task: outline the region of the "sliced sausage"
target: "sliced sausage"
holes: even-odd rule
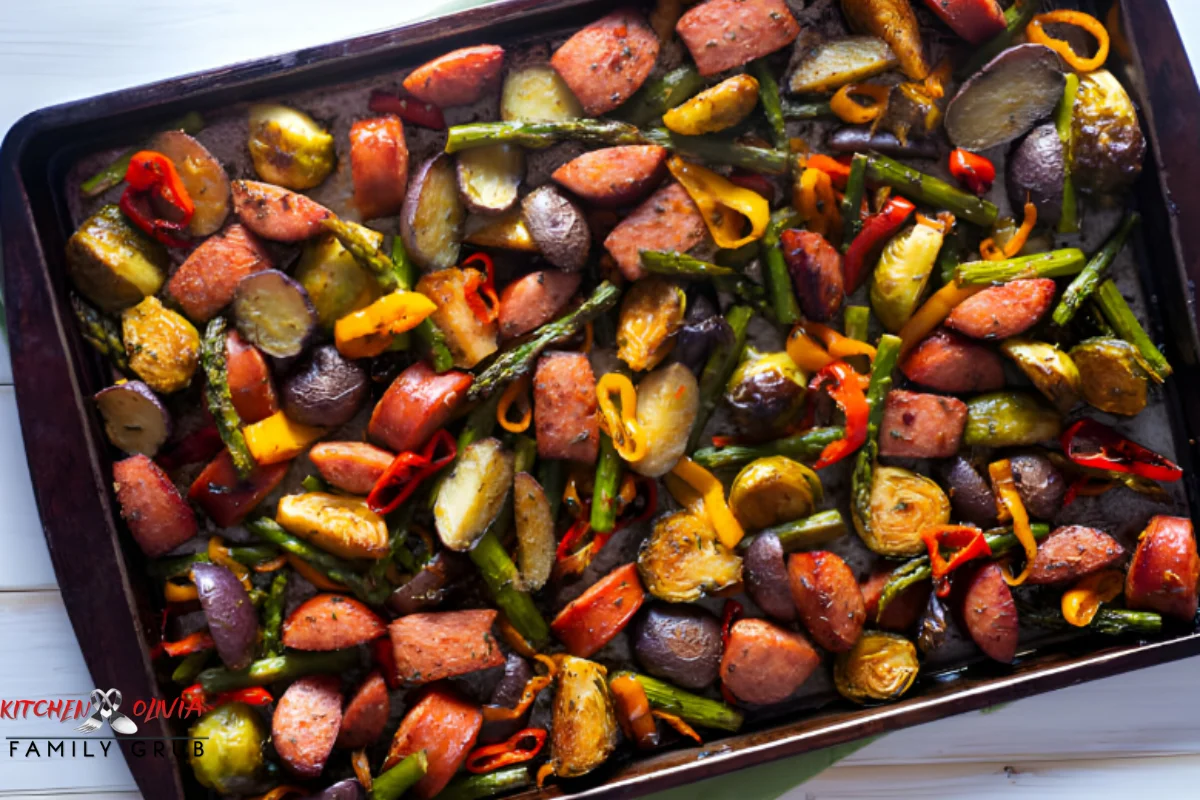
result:
[[[707,230],[702,216],[686,191],[679,183],[671,182],[654,193],[616,226],[604,241],[605,248],[617,263],[624,277],[631,281],[637,280],[645,274],[640,259],[640,250],[654,250],[687,252],[706,240]]]
[[[986,563],[971,576],[963,595],[962,608],[962,618],[971,638],[988,657],[1004,663],[1011,663],[1015,657],[1019,633],[1017,611],[1010,589],[1005,581],[1000,567],[994,563]]]
[[[326,442],[315,445],[307,455],[323,479],[336,488],[352,494],[363,495],[368,494],[393,461],[394,455],[390,452],[364,442]]]
[[[398,214],[403,206],[408,184],[409,155],[401,119],[391,115],[353,122],[349,133],[351,170],[354,189],[354,205],[365,220]]]
[[[1037,323],[1050,309],[1056,289],[1055,281],[1047,278],[1018,280],[985,289],[959,304],[946,319],[946,326],[973,338],[992,340],[1002,339],[1021,334]]]
[[[410,614],[392,622],[389,628],[398,677],[407,683],[422,684],[502,665],[505,658],[490,630],[498,613],[495,609]]]
[[[305,651],[331,651],[353,647],[383,636],[387,631],[382,619],[360,602],[352,598],[334,594],[318,594],[304,602],[292,612],[282,626],[282,643],[289,648]]]
[[[342,720],[342,697],[339,678],[324,675],[304,677],[291,684],[279,699],[272,718],[272,741],[278,755],[291,772],[303,778],[315,778],[320,775],[336,741]]]
[[[954,456],[958,451],[967,418],[967,405],[959,399],[940,395],[894,390],[887,395],[879,438],[880,456],[910,458],[942,458]]]
[[[723,686],[742,702],[759,705],[781,702],[791,696],[820,665],[820,656],[803,635],[787,630],[761,619],[741,619],[732,626],[720,667],[720,675]]]
[[[1057,528],[1039,547],[1026,582],[1032,585],[1050,584],[1072,581],[1098,571],[1112,565],[1124,556],[1124,549],[1115,539],[1100,530],[1078,525]]]
[[[113,478],[122,516],[138,544],[146,555],[153,558],[166,554],[196,534],[197,528],[195,517],[175,486],[161,468],[144,454],[139,454],[113,464]]]
[[[939,392],[956,393],[988,392],[1002,389],[1005,384],[1003,363],[999,355],[989,348],[942,327],[917,344],[900,362],[899,369],[909,380]]]
[[[745,580],[747,591],[758,606],[769,616],[780,621],[789,622],[797,618],[797,609],[792,597],[784,551],[777,535],[770,533],[756,535],[744,555]]]
[[[466,397],[472,378],[468,373],[453,370],[440,374],[435,373],[429,365],[422,361],[414,364],[397,376],[374,409],[368,427],[368,438],[397,453],[418,450],[441,428],[447,423]]]
[[[303,195],[275,185],[257,181],[239,180],[231,182],[231,190],[235,212],[242,224],[257,235],[270,240],[284,242],[296,242],[313,237],[323,230],[322,221],[332,215],[330,211]]]
[[[428,800],[441,791],[460,768],[477,740],[483,721],[482,713],[479,708],[465,701],[450,689],[431,689],[404,717],[391,743],[382,771],[386,771],[411,754],[424,750],[428,759],[428,768],[424,776],[410,791],[419,800]]]
[[[745,64],[789,45],[799,35],[800,27],[783,0],[707,0],[690,9],[679,19],[675,29],[689,50],[701,75],[710,76]]]
[[[993,527],[997,524],[998,518],[996,499],[989,483],[968,460],[960,456],[954,458],[943,471],[943,482],[946,487],[953,511],[953,519],[985,528]]]
[[[1190,623],[1196,615],[1198,602],[1197,587],[1200,576],[1200,564],[1191,520],[1182,517],[1154,516],[1140,537],[1126,577],[1125,600],[1129,608],[1154,611]]]
[[[235,329],[227,334],[225,346],[227,380],[233,405],[243,424],[250,424],[263,420],[279,411],[278,397],[266,358],[255,346],[245,341]]]
[[[500,336],[505,339],[516,337],[533,330],[557,317],[577,290],[582,279],[582,273],[568,273],[557,270],[545,270],[529,274],[509,284],[501,294],[498,319]]]
[[[356,749],[369,746],[379,739],[385,729],[390,712],[390,700],[386,683],[380,672],[374,671],[365,679],[345,708],[335,746],[347,749]]]
[[[168,282],[167,291],[189,319],[197,323],[206,322],[232,301],[238,284],[242,278],[252,273],[273,268],[272,260],[261,242],[242,224],[234,223],[218,234],[203,241],[173,274]]]
[[[980,45],[1005,30],[1006,25],[1005,15],[997,0],[925,0],[925,4],[937,14],[952,30],[971,44]]]
[[[418,67],[403,80],[403,88],[421,101],[444,108],[475,103],[498,81],[503,65],[504,49],[495,45],[477,45],[452,51]]]
[[[802,622],[819,645],[832,652],[844,652],[852,647],[861,633],[866,620],[865,602],[858,584],[851,570],[841,558],[834,553],[822,551],[791,554],[788,561],[788,571],[793,598]]]
[[[784,230],[781,236],[782,251],[804,315],[809,319],[821,322],[831,319],[840,307],[844,290],[842,256],[821,234],[803,230]]]
[[[686,689],[702,689],[713,683],[717,677],[722,655],[722,634],[720,621],[708,611],[691,604],[654,604],[633,628],[634,652],[639,664],[650,674],[672,682]]]
[[[598,456],[599,434],[595,376],[586,354],[574,352],[547,352],[539,360],[534,381],[534,416],[539,458],[562,459],[594,464]]]
[[[668,152],[665,148],[655,145],[632,145],[604,148],[586,153],[565,164],[553,173],[552,179],[584,200],[598,206],[609,208],[629,205],[640,200],[665,177]]]
[[[637,91],[653,69],[659,52],[659,39],[638,11],[626,8],[615,11],[577,32],[552,55],[550,63],[566,83],[588,116],[598,116],[616,108]]]
[[[1066,483],[1061,473],[1046,456],[1037,454],[1023,454],[1011,457],[1010,461],[1014,482],[1023,504],[1031,517],[1042,519],[1053,519],[1061,508],[1066,489]]]
[[[874,570],[860,586],[864,600],[868,625],[888,631],[905,634],[913,630],[926,608],[932,587],[930,582],[922,581],[912,584],[891,600],[884,609],[882,615],[877,611],[884,587],[892,573],[892,569],[884,567]]]

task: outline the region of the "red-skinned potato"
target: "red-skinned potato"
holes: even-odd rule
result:
[[[405,90],[422,101],[444,108],[474,103],[497,83],[503,64],[504,49],[495,45],[477,45],[456,50],[439,57],[418,67],[404,79],[403,84]]]
[[[1129,608],[1154,611],[1190,623],[1197,611],[1197,586],[1200,579],[1200,565],[1192,523],[1189,519],[1181,517],[1155,516],[1149,522],[1140,537],[1126,577],[1125,600]]]
[[[288,648],[307,651],[328,651],[344,649],[366,643],[386,634],[387,629],[382,619],[357,600],[337,594],[319,594],[307,600],[292,612],[282,626],[282,643]]]
[[[355,121],[349,131],[351,170],[354,188],[354,203],[365,220],[394,215],[400,211],[404,201],[408,182],[409,155],[401,119],[391,115]]]
[[[283,390],[283,408],[289,419],[302,424],[317,427],[336,427],[346,424],[355,416],[369,392],[369,382],[365,370],[356,362],[345,359],[333,345],[324,345],[315,349],[304,362],[286,379]]]
[[[400,219],[402,239],[409,255],[418,266],[427,271],[450,268],[456,264],[462,240],[466,211],[459,195],[457,173],[453,158],[444,153],[423,162],[411,176]]]
[[[504,143],[465,150],[456,155],[456,163],[458,186],[461,199],[471,212],[486,215],[500,215],[514,206],[518,198],[518,191],[525,174],[524,151],[516,145]]]
[[[167,475],[146,455],[136,455],[113,464],[113,477],[117,499],[121,507],[121,514],[138,544],[148,557],[157,557],[166,554],[196,534],[197,524],[191,510]]]
[[[341,724],[343,699],[338,678],[326,675],[304,677],[291,684],[277,702],[272,721],[272,740],[276,751],[288,769],[301,778],[314,779],[320,776],[336,741]]]
[[[231,188],[235,212],[243,225],[259,236],[270,240],[284,242],[295,242],[310,238],[324,230],[322,221],[332,215],[330,211],[303,195],[275,185],[257,181],[239,180],[232,183]]]
[[[190,576],[194,584],[218,654],[225,666],[232,670],[239,670],[248,666],[253,658],[258,632],[258,617],[248,593],[239,579],[226,567],[210,563],[195,563],[190,570]]]
[[[631,145],[606,148],[585,153],[558,168],[552,175],[553,180],[588,203],[607,208],[618,207],[638,202],[665,178],[668,150],[658,145]]]
[[[745,582],[747,591],[761,609],[770,617],[785,622],[795,620],[798,613],[792,596],[784,551],[777,535],[770,533],[763,533],[756,536],[744,553]]]
[[[989,561],[966,577],[966,588],[962,595],[961,617],[971,638],[988,657],[1003,663],[1011,663],[1015,657],[1019,634],[1017,611],[1011,592],[998,565]]]
[[[504,339],[509,339],[529,332],[559,316],[581,283],[582,275],[578,273],[568,273],[555,270],[545,270],[529,274],[510,283],[501,294],[498,320],[500,336]]]
[[[1031,130],[1037,123],[1050,117],[1062,97],[1065,81],[1062,61],[1054,51],[1041,44],[1025,43],[1004,50],[962,85],[946,108],[944,123],[946,132],[955,146],[977,153],[1016,139]]]
[[[591,233],[585,216],[580,208],[553,186],[543,185],[532,192],[523,199],[521,208],[523,221],[542,254],[549,262],[567,272],[575,272],[583,268],[587,261],[591,246]]]

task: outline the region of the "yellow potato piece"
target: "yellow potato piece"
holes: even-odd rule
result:
[[[672,132],[684,135],[699,135],[721,131],[739,123],[751,113],[757,104],[759,87],[757,80],[747,74],[740,74],[729,78],[697,95],[663,115],[663,122]]]

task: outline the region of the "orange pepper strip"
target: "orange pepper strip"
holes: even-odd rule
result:
[[[162,641],[161,645],[163,652],[172,657],[191,654],[214,648],[215,644],[208,630],[195,632],[175,642]]]
[[[508,740],[476,749],[468,756],[465,765],[469,772],[477,774],[490,772],[503,767],[532,760],[539,754],[546,742],[547,730],[539,728],[526,728],[513,735]]]
[[[1083,12],[1062,9],[1043,13],[1033,17],[1025,31],[1028,42],[1045,45],[1059,54],[1071,69],[1083,73],[1094,71],[1102,67],[1108,57],[1110,46],[1109,32],[1099,20]],[[1044,29],[1044,24],[1068,24],[1083,29],[1097,40],[1098,48],[1096,55],[1090,59],[1082,58],[1073,51],[1069,42],[1050,36]]]
[[[207,551],[209,558],[212,563],[226,568],[233,573],[248,591],[252,588],[250,581],[250,569],[234,559],[221,536],[212,536],[209,540]]]
[[[650,704],[644,689],[638,680],[627,675],[619,675],[610,682],[610,688],[616,708],[619,723],[627,738],[633,741],[639,749],[651,749],[659,744],[659,735]]]
[[[796,185],[793,201],[808,229],[825,237],[830,238],[840,234],[841,220],[836,197],[829,174],[819,169],[810,167],[805,169]]]
[[[184,603],[198,599],[198,592],[195,586],[189,583],[182,583],[175,580],[167,580],[164,586],[164,598],[167,603]]]
[[[698,743],[702,743],[703,741],[699,734],[685,721],[680,717],[674,714],[657,709],[651,711],[653,717],[664,721],[682,735],[692,739]]]
[[[984,260],[997,261],[1015,257],[1025,245],[1035,226],[1038,218],[1036,206],[1027,200],[1023,208],[1024,217],[1020,228],[1001,249],[991,237],[980,242],[980,254]]]
[[[285,554],[281,554],[274,558],[254,564],[252,568],[255,572],[262,573],[267,573],[276,571],[288,563]]]
[[[351,756],[351,763],[355,776],[366,791],[370,793],[373,786],[373,781],[371,773],[369,761],[365,749],[360,749],[353,752]]]
[[[349,590],[345,586],[330,579],[303,560],[289,553],[286,557],[288,562],[293,569],[317,588],[329,591],[345,592]]]
[[[497,619],[497,626],[499,634],[512,649],[520,655],[529,659],[534,659],[537,655],[537,651],[512,624],[502,612]]]
[[[540,767],[536,775],[536,785],[538,789],[542,789],[546,780],[555,775],[555,768],[553,762],[547,762]]]
[[[804,167],[818,170],[825,173],[829,176],[834,187],[844,190],[850,177],[850,166],[841,162],[836,159],[824,154],[815,154],[808,157],[804,163]]]
[[[698,492],[703,498],[705,511],[717,534],[719,541],[727,548],[732,551],[744,537],[744,531],[741,525],[733,515],[725,500],[724,487],[711,473],[684,455],[676,464],[671,473]]]
[[[423,294],[411,291],[395,291],[359,310],[346,315],[336,321],[334,329],[335,343],[340,354],[351,359],[374,357],[382,353],[390,346],[393,336],[413,329],[438,309],[437,305]]]
[[[1002,567],[1005,580],[1010,586],[1018,586],[1024,583],[1030,572],[1038,550],[1038,544],[1031,527],[1028,515],[1015,484],[1009,459],[1006,459],[989,464],[989,473],[995,490],[1000,500],[1007,508],[1012,517],[1013,529],[1014,534],[1023,546],[1025,554],[1025,565],[1019,576],[1013,577],[1007,566]]]
[[[530,380],[527,376],[510,383],[505,389],[498,403],[496,413],[497,421],[503,429],[509,432],[518,434],[523,433],[529,428],[532,420],[532,407],[528,394]],[[509,415],[509,411],[514,402],[521,413],[521,417],[514,421]]]
[[[521,698],[513,708],[491,705],[482,706],[483,717],[485,721],[494,722],[515,720],[521,718],[532,705],[540,692],[550,686],[553,682],[558,670],[557,663],[545,655],[535,654],[533,659],[547,667],[548,673],[540,676],[536,675],[527,682]]]
[[[293,795],[299,795],[303,796],[309,794],[308,790],[292,785],[282,785],[274,788],[266,793],[250,799],[251,800],[283,800],[283,798]]]
[[[820,323],[806,321],[799,324],[805,333],[819,340],[833,360],[842,360],[850,356],[864,355],[873,361],[876,354],[876,348],[864,342],[845,336],[831,327]]]
[[[810,336],[803,325],[796,325],[789,335],[786,344],[786,352],[793,362],[807,374],[814,373],[837,360]]]
[[[1123,592],[1124,578],[1119,570],[1105,570],[1085,577],[1062,595],[1061,608],[1063,616],[1069,624],[1078,627],[1084,627],[1091,623],[1103,603],[1110,602]]]
[[[925,302],[904,325],[898,334],[902,341],[900,352],[902,356],[923,339],[945,320],[957,305],[986,288],[985,286],[975,286],[961,287],[952,281],[944,285]]]
[[[849,84],[840,88],[831,99],[831,109],[835,115],[848,124],[865,124],[881,117],[886,109],[890,91],[888,87],[875,84]],[[873,101],[871,105],[863,106],[854,97],[866,97]]]

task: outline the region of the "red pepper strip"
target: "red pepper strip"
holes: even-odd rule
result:
[[[1063,507],[1067,507],[1079,497],[1090,497],[1099,496],[1114,488],[1118,485],[1115,481],[1099,479],[1091,476],[1083,476],[1072,481],[1068,488],[1063,500]]]
[[[265,689],[261,687],[249,687],[242,689],[229,691],[218,694],[212,705],[216,707],[227,703],[238,702],[253,706],[267,706],[274,702],[273,696]]]
[[[980,155],[961,148],[957,148],[951,152],[949,159],[949,170],[953,177],[961,184],[977,195],[983,195],[990,189],[996,178],[996,170],[991,161]]]
[[[946,597],[950,591],[948,576],[957,568],[968,561],[991,554],[991,550],[982,531],[972,526],[952,525],[942,525],[929,528],[922,532],[921,537],[927,546],[936,593],[938,597]],[[942,547],[953,550],[952,557],[948,561],[941,556]]]
[[[460,268],[467,270],[475,264],[481,265],[482,269],[467,272],[467,283],[465,287],[466,301],[482,324],[487,324],[497,320],[499,312],[499,299],[494,286],[494,264],[492,258],[485,253],[476,252],[464,261]]]
[[[569,556],[574,548],[591,530],[589,515],[585,513],[576,520],[564,534],[556,550],[556,561],[563,561]]]
[[[181,699],[183,699],[188,707],[198,707],[207,712],[211,707],[208,703],[208,697],[201,684],[197,683],[184,689],[181,693]]]
[[[810,390],[819,390],[825,383],[830,382],[829,394],[845,415],[844,437],[827,445],[814,465],[814,469],[820,469],[831,465],[850,455],[866,442],[869,410],[860,374],[844,361],[836,361],[821,369],[810,383]]]
[[[848,159],[844,162],[823,154],[815,154],[808,157],[805,163],[804,167],[815,169],[825,173],[829,176],[834,187],[845,190],[850,176],[850,165]]]
[[[727,647],[733,625],[744,616],[744,606],[735,600],[730,599],[726,601],[723,610],[721,632],[723,647]]]
[[[490,772],[509,765],[527,762],[536,757],[544,746],[547,736],[547,731],[539,728],[527,728],[516,733],[506,741],[476,749],[466,759],[466,768],[469,772],[477,774]]]
[[[368,506],[378,514],[385,515],[396,509],[413,494],[422,482],[452,462],[457,454],[457,446],[454,438],[446,429],[440,429],[420,453],[406,452],[398,454],[373,487],[367,498]],[[436,456],[440,449],[445,455]]]
[[[194,205],[171,160],[161,153],[146,150],[137,152],[131,159],[124,179],[128,184],[120,200],[121,211],[138,227],[167,246],[178,247],[189,245],[188,239],[177,236],[184,232],[194,213]],[[153,198],[174,209],[177,219],[165,220],[156,217],[150,205]]]
[[[1086,417],[1074,423],[1061,437],[1061,445],[1064,452],[1071,461],[1082,466],[1132,474],[1152,480],[1167,482],[1179,481],[1183,475],[1182,469],[1170,460],[1130,440],[1126,439],[1107,426]]]
[[[377,90],[372,92],[368,105],[371,112],[379,114],[394,114],[403,120],[424,127],[436,130],[446,129],[446,124],[441,109],[435,105],[422,102],[410,96],[398,96]]]
[[[214,648],[215,644],[209,632],[206,630],[193,633],[175,642],[162,641],[161,645],[162,651],[172,657],[183,656]]]
[[[402,684],[398,672],[392,643],[389,637],[375,639],[371,644],[372,655],[382,674],[389,689],[399,689]]]
[[[713,435],[711,439],[713,447],[728,447],[733,445],[738,441],[736,437],[728,435]]]
[[[844,262],[845,292],[847,296],[857,290],[866,277],[883,247],[900,229],[915,210],[915,205],[903,197],[890,197],[879,213],[866,217],[861,230],[851,243],[846,253]]]

